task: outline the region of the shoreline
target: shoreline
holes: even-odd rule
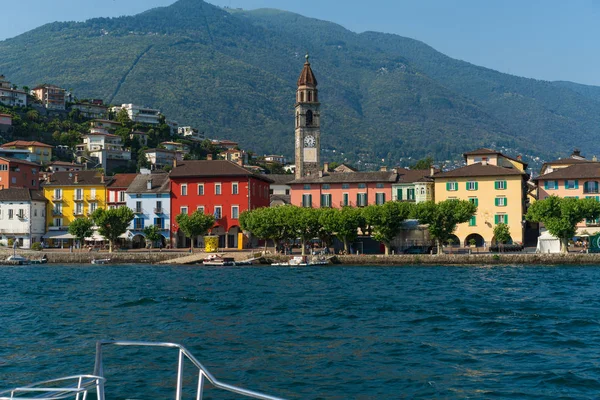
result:
[[[470,266],[493,265],[600,265],[600,253],[537,254],[533,253],[520,254],[516,253],[485,253],[481,254],[403,255],[336,255],[332,257],[331,263],[325,266],[388,266],[392,267],[413,266]],[[32,260],[40,259],[44,254],[48,257],[48,263],[34,265],[72,265],[91,264],[92,259],[99,259],[110,258],[110,263],[105,265],[127,264],[180,265],[200,265],[194,262],[187,264],[185,262],[177,263],[177,259],[189,258],[192,254],[187,251],[177,252],[173,251],[165,252],[154,251],[124,252],[72,252],[52,252],[21,250],[16,253],[25,256]],[[289,260],[292,256],[268,254],[261,257],[256,266],[266,266],[273,262],[280,262]],[[242,251],[229,254],[239,260],[246,259],[249,254],[259,254],[249,251]],[[6,259],[13,251],[0,251],[0,259]],[[194,255],[204,257],[207,253],[195,251]]]

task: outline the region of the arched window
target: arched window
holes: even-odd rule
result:
[[[313,123],[313,114],[311,110],[308,110],[306,113],[306,126],[311,126]]]
[[[310,90],[308,93],[308,102],[312,102],[312,93]]]
[[[300,102],[304,102],[304,92],[300,92]]]
[[[598,186],[598,181],[586,181],[584,185],[584,193],[598,193],[599,185]]]

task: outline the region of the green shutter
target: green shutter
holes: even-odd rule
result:
[[[578,189],[579,187],[579,185],[578,180],[575,180],[575,189]]]
[[[312,207],[312,194],[309,194],[309,207],[313,208]]]
[[[478,183],[476,180],[475,185],[475,190],[478,190]]]
[[[547,190],[548,190],[549,186],[548,181],[544,181],[544,189]]]
[[[447,182],[446,185],[446,190],[448,191],[452,190],[450,188],[450,182]]]
[[[402,192],[403,192],[401,188],[398,188],[397,191],[397,200],[402,200]]]
[[[494,183],[494,187],[497,191],[499,188],[499,183],[500,182],[496,181]]]
[[[495,224],[498,224],[499,222],[499,215],[495,215]]]
[[[499,198],[495,198],[495,206],[499,206]]]
[[[361,194],[359,193],[357,193],[356,198],[356,206],[360,206],[361,204],[360,202],[361,198]]]
[[[508,224],[508,214],[505,214],[504,221],[505,224]]]
[[[507,198],[504,198],[504,206],[507,206],[508,204]]]

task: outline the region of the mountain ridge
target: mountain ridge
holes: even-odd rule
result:
[[[337,24],[274,9],[244,10],[222,9],[199,0],[181,0],[170,6],[155,8],[133,16],[48,24],[0,43],[0,71],[14,82],[31,85],[43,82],[52,82],[74,90],[79,97],[98,97],[113,101],[139,103],[159,108],[172,120],[197,126],[210,137],[235,139],[244,147],[263,153],[293,154],[293,110],[295,82],[302,66],[304,52],[309,49],[313,68],[319,82],[323,114],[323,158],[327,160],[390,163],[431,155],[439,159],[453,158],[476,147],[506,147],[518,152],[550,158],[570,152],[574,144],[593,152],[600,152],[595,138],[600,132],[600,116],[595,113],[600,102],[600,89],[572,83],[550,82],[512,76],[445,56],[423,42],[391,34],[372,32],[354,33]]]

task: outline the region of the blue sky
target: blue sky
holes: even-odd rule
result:
[[[278,8],[337,23],[355,32],[370,30],[397,34],[417,39],[452,57],[511,74],[545,80],[568,80],[580,83],[600,85],[600,12],[600,0],[407,0],[301,0],[209,0],[213,5],[246,8]],[[2,2],[2,19],[11,23],[0,25],[0,40],[12,37],[48,22],[73,20],[80,21],[99,16],[105,17],[135,14],[154,7],[170,5],[175,0],[28,0]]]

